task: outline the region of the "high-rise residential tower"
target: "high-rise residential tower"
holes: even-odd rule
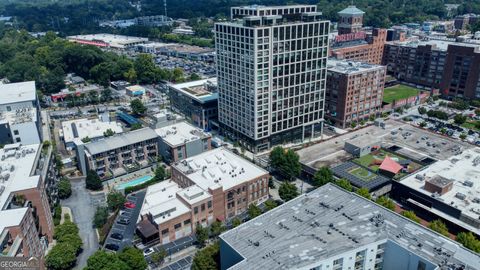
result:
[[[316,12],[316,5],[294,5],[276,7],[256,6],[232,7],[232,22],[216,23],[215,28],[216,57],[219,95],[219,123],[226,134],[237,139],[253,151],[258,152],[286,142],[298,142],[321,134],[323,124],[326,75],[326,65],[328,54],[328,38],[330,22],[321,19],[321,13]]]

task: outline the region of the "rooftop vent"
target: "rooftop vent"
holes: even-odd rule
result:
[[[455,197],[461,200],[462,200],[466,199],[466,195],[462,193],[458,192],[459,193],[456,193]]]
[[[463,183],[464,186],[473,187],[473,184],[475,184],[471,181],[467,180],[464,182]]]

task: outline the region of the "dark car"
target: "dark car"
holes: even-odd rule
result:
[[[106,243],[105,248],[113,251],[117,251],[119,250],[119,246],[115,244],[107,244]]]
[[[129,219],[125,218],[121,218],[116,222],[119,224],[128,225],[130,221]]]
[[[119,240],[122,240],[123,239],[123,235],[119,233],[112,233],[111,236],[111,238]]]

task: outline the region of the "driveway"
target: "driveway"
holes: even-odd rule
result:
[[[72,193],[71,197],[65,200],[61,201],[62,206],[68,207],[71,209],[74,221],[79,228],[79,233],[83,243],[83,251],[77,259],[77,265],[74,269],[83,269],[86,265],[87,260],[94,252],[98,250],[98,239],[92,222],[95,211],[98,205],[103,205],[105,202],[105,196],[103,194],[92,195],[86,190],[84,177],[79,179],[71,180],[72,188]]]

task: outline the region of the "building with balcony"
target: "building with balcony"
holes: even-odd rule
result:
[[[433,270],[462,269],[468,270],[480,269],[480,255],[464,248],[460,244],[421,225],[356,194],[329,183],[309,193],[304,194],[260,216],[220,235],[220,258],[222,270],[251,269],[300,269],[321,270],[330,269],[334,270],[347,269],[383,269],[394,270],[417,269]]]
[[[93,119],[83,118],[81,119],[77,119],[65,121],[62,122],[62,128],[59,133],[61,139],[63,139],[66,149],[70,150],[74,149],[79,145],[85,144],[81,141],[87,138],[91,141],[95,141],[104,138],[104,133],[108,130],[112,130],[115,134],[122,133],[123,131],[121,124],[117,122],[102,121],[102,119]]]
[[[378,116],[381,112],[386,70],[385,66],[375,65],[357,62],[330,59],[328,63],[326,99],[326,118],[330,120],[333,124],[342,128],[349,127],[351,123],[358,123],[363,120],[367,120],[371,116]]]
[[[0,84],[0,144],[21,143],[25,145],[30,144],[39,144],[42,140],[40,112],[39,103],[37,97],[35,83],[34,81],[25,82],[4,84]]]
[[[42,152],[39,144],[24,146],[17,144],[9,144],[0,150],[0,248],[9,256],[43,256],[48,246],[53,240],[53,222],[51,210],[51,203],[57,195],[56,183],[51,184],[56,178],[48,174],[48,159]]]
[[[155,130],[159,138],[159,153],[166,162],[176,162],[202,153],[211,149],[211,135],[198,128],[191,125],[186,122],[181,122],[164,127]]]
[[[268,199],[268,172],[223,148],[218,148],[172,164],[172,179],[149,187],[142,206],[140,221],[137,226],[137,231],[144,241],[150,241],[160,238],[161,243],[167,243],[192,234],[198,225],[206,227],[216,220],[222,221],[229,220],[245,212],[250,204],[259,204]]]
[[[173,84],[169,85],[169,92],[170,102],[173,110],[182,114],[196,125],[205,130],[209,130],[218,125],[218,99],[217,78],[211,78],[207,79],[178,84]]]
[[[106,179],[145,167],[156,161],[158,154],[158,140],[156,132],[152,129],[148,128],[141,129],[119,134],[100,140],[82,145],[77,147],[77,152],[78,164],[80,169],[84,175],[90,170],[95,171],[102,179]]]
[[[217,77],[219,93],[218,105],[220,128],[225,135],[237,140],[254,152],[266,150],[273,146],[287,142],[298,142],[321,135],[323,126],[326,73],[328,50],[329,21],[323,20],[315,5],[274,6],[272,7],[253,5],[232,8],[232,21],[215,23],[215,34]]]

